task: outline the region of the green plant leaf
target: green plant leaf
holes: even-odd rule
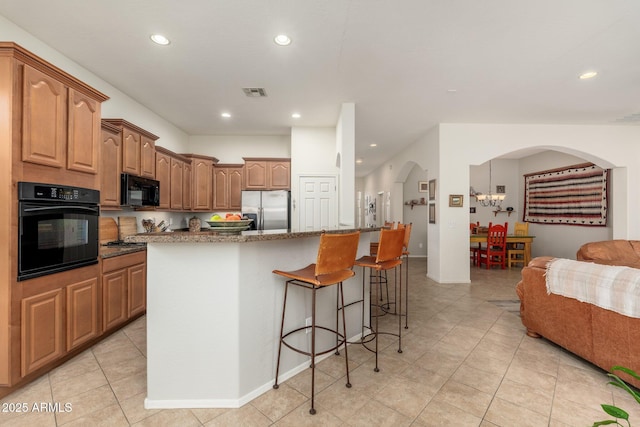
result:
[[[602,420],[604,421],[594,422],[592,426],[592,427],[596,427],[606,425],[615,424],[619,424],[617,421],[613,420]]]
[[[628,368],[621,366],[617,365],[612,368],[611,367],[611,371],[620,371],[624,372],[628,374],[636,379],[640,380],[640,375],[638,374],[634,371]]]
[[[613,405],[601,404],[601,406],[606,413],[616,418],[623,419],[628,421],[629,417],[629,414],[625,411]]]
[[[608,376],[614,380],[608,383],[609,384],[618,387],[624,390],[633,397],[636,401],[636,402],[640,404],[640,396],[633,390],[621,379],[616,375],[614,374],[609,373]]]

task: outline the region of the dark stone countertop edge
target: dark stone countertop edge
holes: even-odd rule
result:
[[[146,250],[146,246],[126,246],[122,247],[101,247],[99,253],[100,258],[104,259],[142,251]]]
[[[324,230],[307,231],[269,230],[264,232],[256,231],[247,231],[236,234],[221,234],[216,231],[184,232],[173,232],[141,233],[126,237],[124,241],[133,242],[158,243],[214,243],[218,242],[223,243],[238,243],[275,240],[283,240],[317,236],[321,234]],[[328,233],[348,233],[358,231],[365,232],[380,231],[379,227],[361,228],[329,229],[325,230]]]

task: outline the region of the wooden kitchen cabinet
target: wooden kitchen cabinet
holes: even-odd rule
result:
[[[268,163],[268,189],[273,190],[289,190],[291,185],[290,182],[290,159],[285,160],[273,160]]]
[[[128,127],[124,127],[122,131],[123,145],[123,160],[122,162],[123,172],[139,176],[141,173],[141,153],[140,134],[134,131]]]
[[[241,193],[243,186],[243,182],[244,174],[243,165],[235,164],[218,164],[213,167],[214,172],[213,177],[214,199],[214,210],[241,210]]]
[[[140,175],[148,178],[155,179],[155,140],[145,134],[141,134],[141,140],[140,144],[141,150],[140,159]]]
[[[48,75],[28,65],[24,65],[23,72],[23,98],[22,113],[23,117],[22,126],[23,137],[22,150],[22,161],[60,168],[65,166],[66,137],[67,133],[66,122],[67,90],[63,83]]]
[[[185,162],[183,169],[183,183],[182,200],[182,204],[183,210],[192,210],[193,188],[193,177],[192,162]]]
[[[216,158],[194,154],[181,154],[186,158],[191,160],[192,181],[191,182],[191,197],[192,203],[190,209],[196,211],[211,211],[213,207],[213,166],[219,161]]]
[[[120,209],[121,199],[121,185],[122,159],[122,142],[121,129],[113,125],[106,122],[102,122],[102,130],[100,164],[100,187],[101,209]]]
[[[19,245],[18,208],[18,182],[43,182],[57,185],[101,189],[101,163],[102,137],[100,117],[102,104],[108,97],[66,72],[13,42],[0,41],[0,150],[0,188],[4,189],[0,207],[0,227],[0,240],[4,242],[0,254],[0,270],[5,274],[0,283],[0,398],[4,397],[98,341],[101,336],[101,290],[100,269],[98,264],[19,281],[17,277]],[[119,198],[108,191],[110,197]]]
[[[175,210],[183,210],[183,194],[184,172],[184,161],[172,157],[170,160],[170,166],[171,170],[170,177],[170,209]]]
[[[22,161],[29,163],[57,168],[62,171],[73,171],[95,175],[98,174],[100,142],[100,124],[101,104],[107,97],[94,91],[83,90],[64,83],[61,76],[42,67],[36,68],[24,63],[22,67]]]
[[[290,190],[290,159],[266,158],[249,158],[245,157],[244,174],[244,180],[243,189],[248,190]]]
[[[108,123],[121,129],[122,135],[122,172],[153,179],[156,179],[156,151],[155,142],[159,137],[123,119],[115,118],[102,119],[103,123]]]
[[[84,94],[69,87],[68,92],[68,124],[67,147],[67,169],[86,173],[97,174],[99,166],[99,157],[101,130],[101,103]]]
[[[191,192],[192,180],[186,182],[187,189],[185,189],[185,164],[192,162],[188,158],[164,148],[165,147],[156,146],[156,178],[160,183],[160,200],[159,209],[182,210],[189,209],[184,206],[183,201],[186,191]]]
[[[21,334],[21,375],[24,376],[61,357],[65,352],[64,342],[63,295],[64,291],[61,287],[44,293],[25,298],[21,302],[22,319]]]
[[[159,182],[160,188],[159,192],[160,196],[159,204],[158,208],[163,209],[169,209],[170,205],[171,188],[170,184],[171,176],[171,156],[159,147],[156,148],[156,178]]]
[[[102,296],[103,330],[107,331],[122,324],[128,320],[145,312],[146,308],[146,250],[127,254],[104,259],[102,263]]]
[[[101,333],[98,304],[99,285],[98,278],[93,278],[69,285],[66,288],[66,351],[70,351],[94,338],[98,337]]]
[[[21,324],[20,329],[20,376],[23,377],[63,357],[70,351],[99,338],[102,332],[99,315],[100,299],[100,281],[98,264],[19,282],[22,288],[22,297],[19,303]]]
[[[127,268],[127,291],[127,313],[129,319],[145,312],[146,308],[146,257],[145,262],[137,264]]]
[[[120,324],[124,323],[128,319],[127,296],[127,276],[126,269],[122,269],[105,273],[103,271],[102,280],[102,297],[103,305],[102,309],[103,317],[103,329],[107,331]]]

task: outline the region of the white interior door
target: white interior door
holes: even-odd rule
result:
[[[337,207],[336,180],[335,176],[318,177],[311,176],[309,177],[300,177],[299,189],[300,193],[299,198],[299,230],[316,230],[337,227],[338,223]]]

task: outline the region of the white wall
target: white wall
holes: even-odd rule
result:
[[[339,214],[339,224],[342,226],[352,226],[356,223],[353,212],[353,208],[355,201],[355,104],[351,103],[344,103],[342,106],[339,119],[336,128],[336,151],[338,156],[335,160],[339,170],[339,184],[338,188],[339,200],[338,206]]]
[[[428,193],[419,192],[418,182],[423,181],[428,181],[428,176],[427,172],[421,169],[418,165],[414,164],[402,187],[403,213],[403,223],[412,223],[412,229],[409,244],[409,251],[412,256],[427,257],[427,229],[428,217],[427,215],[428,205],[407,206],[403,204],[412,200],[420,200],[420,198],[425,198],[425,203],[428,203]]]
[[[296,229],[299,227],[298,208],[299,180],[301,176],[333,176],[338,178],[339,171],[335,164],[336,154],[336,128],[324,127],[320,128],[302,127],[294,127],[291,131],[291,195],[293,207],[292,212],[292,228]]]
[[[219,163],[232,164],[240,164],[244,163],[243,157],[276,157],[287,158],[291,157],[291,135],[255,136],[244,135],[240,136],[220,135],[212,135],[206,136],[198,135],[189,137],[187,153],[195,153],[214,157],[218,159]]]

